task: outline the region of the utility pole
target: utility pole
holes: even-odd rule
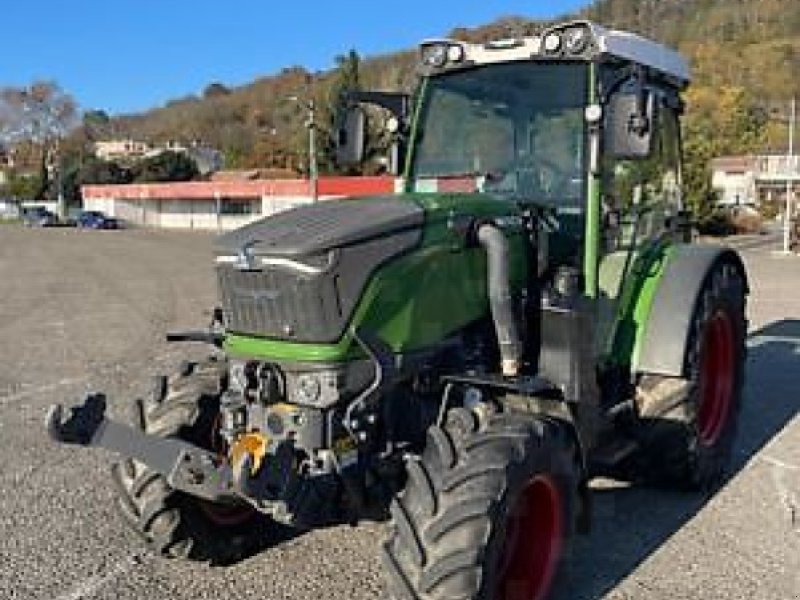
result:
[[[316,130],[317,126],[315,118],[316,116],[316,109],[314,100],[312,98],[308,103],[308,120],[306,124],[308,129],[309,153],[309,173],[312,201],[316,204],[319,195],[318,190],[318,180],[319,182],[317,155],[316,138]]]
[[[46,170],[49,183],[56,185],[56,213],[59,219],[63,221],[66,217],[66,208],[63,187],[63,160],[61,155],[60,138],[55,138],[51,145],[47,138],[44,140]]]
[[[296,96],[290,96],[289,100],[296,102],[305,108],[307,112],[307,118],[305,125],[308,130],[308,164],[310,191],[311,196],[314,203],[318,202],[318,179],[319,181],[317,154],[316,139],[316,131],[317,127],[316,118],[316,105],[313,99],[305,102]]]
[[[63,165],[63,158],[61,154],[60,141],[59,139],[56,148],[56,158],[57,180],[57,212],[58,218],[62,221],[66,220],[67,212],[66,202],[64,192]]]
[[[786,164],[786,194],[784,220],[784,228],[783,253],[790,254],[793,200],[793,176],[797,174],[798,169],[794,163],[794,135],[796,116],[796,98],[793,97],[791,103],[789,123],[788,154]]]

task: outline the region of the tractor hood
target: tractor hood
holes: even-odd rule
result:
[[[299,342],[331,343],[341,338],[372,274],[387,262],[417,246],[422,238],[425,212],[416,202],[393,197],[325,201],[289,210],[253,223],[221,237],[217,243],[217,271],[226,328],[231,333],[253,337]]]
[[[293,258],[318,255],[333,249],[356,244],[398,232],[421,228],[424,222],[424,210],[414,202],[400,199],[396,196],[387,196],[350,200],[323,201],[282,212],[245,226],[219,238],[217,245],[218,254],[236,255],[246,249],[254,255]]]

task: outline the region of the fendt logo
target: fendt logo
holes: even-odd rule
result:
[[[234,285],[231,291],[240,299],[245,299],[255,303],[271,302],[277,300],[281,295],[280,290],[266,289],[256,289],[239,287]],[[237,254],[233,264],[234,268],[241,271],[254,271],[259,270],[259,265],[253,250],[256,241],[251,241],[242,245]]]
[[[244,244],[238,251],[234,264],[237,269],[244,270],[252,270],[256,269],[256,262],[253,250],[254,241],[251,241]]]

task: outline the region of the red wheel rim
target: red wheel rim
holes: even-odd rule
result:
[[[699,389],[699,404],[697,420],[698,437],[702,446],[711,447],[718,442],[726,427],[730,414],[734,389],[735,371],[735,354],[733,325],[726,311],[718,310],[708,322],[705,328],[701,359]]]
[[[499,565],[497,600],[540,600],[546,597],[550,590],[562,550],[564,531],[561,496],[557,486],[550,476],[540,475],[530,481],[523,491],[509,517],[506,529],[506,537]]]
[[[238,506],[218,504],[205,501],[200,501],[199,506],[204,515],[210,520],[217,525],[229,527],[240,525],[246,522],[254,516],[255,510],[247,506]]]

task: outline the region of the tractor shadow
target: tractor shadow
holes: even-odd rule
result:
[[[600,600],[654,553],[703,508],[710,498],[704,495],[662,491],[640,486],[594,489],[593,529],[589,535],[576,537],[566,558],[561,576],[556,584],[553,600]],[[748,461],[773,439],[799,411],[800,403],[797,393],[800,358],[800,320],[788,319],[772,323],[750,334],[744,392],[737,439],[729,475],[730,480],[746,467]]]
[[[294,540],[306,534],[306,530],[289,527],[273,521],[266,517],[256,516],[249,525],[250,530],[247,541],[228,557],[223,560],[213,558],[209,562],[209,566],[224,570],[258,557],[276,547]]]

